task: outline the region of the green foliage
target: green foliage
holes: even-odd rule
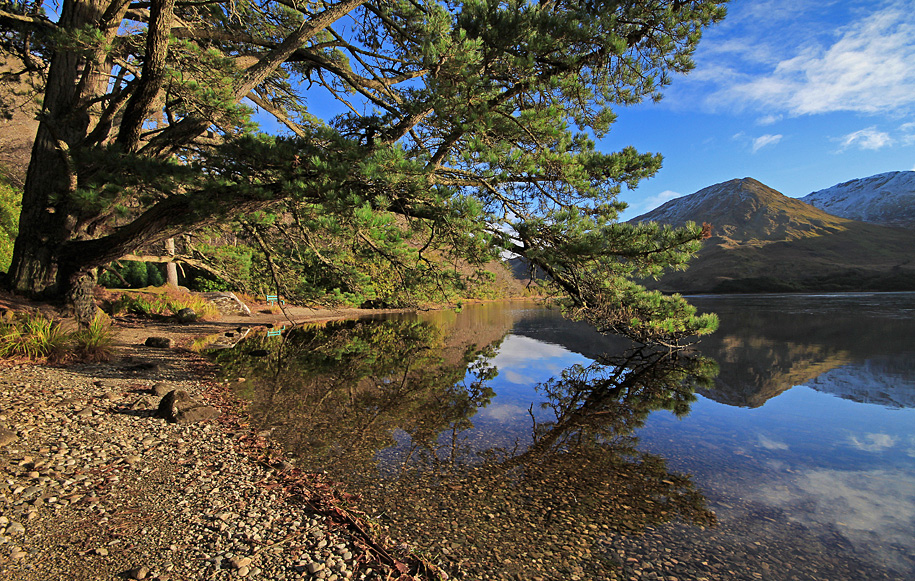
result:
[[[95,317],[85,329],[80,329],[72,334],[72,339],[75,344],[74,352],[79,359],[85,361],[106,361],[110,359],[114,335],[110,320],[107,315],[99,311]]]
[[[0,322],[0,357],[22,357],[30,359],[38,359],[59,357],[64,353],[71,338],[69,333],[57,322],[45,315],[37,312],[7,313]]]
[[[546,284],[565,297],[572,313],[604,330],[671,343],[712,329],[713,321],[692,316],[681,297],[659,298],[628,282],[632,276],[658,276],[665,268],[682,268],[703,236],[698,228],[667,230],[616,224],[621,186],[633,187],[659,170],[662,157],[627,147],[608,153],[597,150],[596,139],[608,134],[616,108],[658,98],[673,74],[687,72],[703,29],[724,17],[724,0],[671,0],[567,3],[483,0],[355,5],[344,19],[339,4],[273,2],[177,3],[175,17],[196,24],[155,47],[146,41],[148,27],[104,20],[82,0],[64,0],[65,22],[10,33],[39,36],[56,50],[30,56],[56,59],[47,86],[65,88],[50,95],[44,120],[68,140],[64,148],[34,150],[48,175],[31,174],[24,193],[31,208],[55,208],[55,212],[28,212],[29,232],[42,232],[55,239],[20,238],[12,285],[28,291],[64,290],[75,272],[87,272],[140,247],[182,233],[238,219],[253,254],[222,257],[233,272],[225,282],[304,299],[355,304],[367,301],[407,305],[487,293],[480,267],[506,250],[527,258],[546,272]],[[251,100],[289,130],[288,138],[256,133],[245,99]],[[321,120],[308,105],[324,97],[343,102],[345,113]],[[139,102],[145,119],[123,115]],[[131,63],[152,62],[156,56],[162,65],[137,69]],[[110,82],[71,82],[79,76]]]
[[[98,278],[98,283],[108,288],[124,288],[124,281],[128,282],[126,288],[144,288],[150,286],[160,286],[166,282],[160,265],[153,263],[134,261],[123,261],[109,266]],[[117,274],[108,271],[113,269]]]
[[[257,286],[258,281],[253,277],[253,264],[256,251],[253,247],[247,245],[229,244],[221,244],[214,242],[200,242],[194,244],[194,251],[205,258],[208,264],[224,274],[223,278],[215,279],[211,273],[199,273],[191,278],[188,282],[188,286],[194,290],[205,292],[212,291],[237,290],[246,291]]]
[[[21,211],[21,192],[14,188],[0,173],[0,271],[5,272],[9,268],[12,256],[14,241],[18,232],[19,215]]]
[[[148,289],[156,292],[123,292],[110,304],[109,308],[112,315],[116,315],[124,313],[159,317],[173,315],[185,308],[193,309],[199,319],[214,319],[219,317],[220,313],[212,303],[199,296],[165,287],[155,289]]]

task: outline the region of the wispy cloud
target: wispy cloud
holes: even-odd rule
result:
[[[758,119],[756,124],[763,126],[771,125],[780,121],[783,119],[783,115],[777,115],[773,114],[771,115],[767,115]]]
[[[665,190],[655,195],[643,198],[637,201],[631,202],[627,212],[634,217],[648,212],[656,208],[673,199],[681,197],[684,194],[671,190]]]
[[[869,127],[846,135],[840,139],[842,151],[853,147],[864,150],[878,150],[893,144],[895,142],[888,133],[876,130],[876,127]]]
[[[899,132],[901,133],[900,140],[902,144],[907,145],[915,145],[915,122],[908,122],[910,123],[905,123],[898,128]]]
[[[786,443],[768,438],[764,435],[760,434],[758,437],[759,445],[764,448],[770,450],[786,450],[790,448]]]
[[[907,2],[877,3],[877,9],[830,34],[811,34],[799,36],[806,44],[778,46],[768,39],[750,36],[740,39],[730,38],[709,49],[708,60],[717,60],[716,64],[701,71],[698,80],[713,83],[718,86],[709,102],[742,107],[759,107],[773,114],[805,115],[842,111],[870,113],[903,111],[915,105],[915,13]],[[795,36],[785,31],[776,36],[782,42]],[[776,57],[766,63],[766,52]]]
[[[752,152],[756,154],[759,150],[768,146],[773,146],[780,142],[783,136],[780,134],[767,134],[753,139],[752,148]]]
[[[886,450],[895,446],[898,439],[887,434],[872,433],[866,434],[860,439],[854,436],[850,438],[852,446],[863,451],[872,452],[881,452]]]

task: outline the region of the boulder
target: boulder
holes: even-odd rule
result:
[[[217,310],[224,315],[234,315],[251,316],[251,311],[247,305],[237,298],[235,294],[231,292],[204,292],[202,293],[195,293],[211,302],[216,306]]]
[[[159,348],[172,348],[174,344],[174,340],[168,337],[148,337],[145,342],[144,345],[148,347]]]
[[[163,397],[168,393],[173,390],[170,384],[165,382],[158,382],[152,386],[151,391],[153,394],[159,397]]]
[[[193,309],[189,308],[183,308],[176,313],[176,317],[179,322],[184,324],[196,322],[198,318],[197,313]]]
[[[216,408],[204,404],[194,399],[185,390],[172,390],[163,397],[158,406],[158,415],[172,423],[192,423],[214,419],[222,413]]]

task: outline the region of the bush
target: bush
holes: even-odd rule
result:
[[[148,289],[152,292],[123,292],[111,305],[110,310],[113,315],[127,312],[147,316],[167,316],[176,314],[181,310],[187,308],[193,309],[199,319],[216,319],[221,315],[214,305],[202,297],[168,287],[161,287],[153,289]]]
[[[71,335],[75,343],[75,353],[78,358],[87,361],[106,361],[110,358],[113,339],[114,334],[109,317],[102,312],[98,312],[96,316],[87,328],[75,332]]]
[[[55,358],[62,356],[67,349],[71,336],[59,323],[39,312],[35,311],[14,314],[10,313],[5,315],[0,326],[0,357],[25,357],[30,359]]]
[[[108,270],[103,271],[97,280],[99,284],[107,288],[124,288],[124,280],[129,288],[144,288],[148,286],[159,286],[165,283],[165,277],[159,264],[150,262],[124,261],[122,263],[110,265]],[[114,270],[120,277],[109,271]]]
[[[5,180],[0,172],[0,271],[7,271],[10,265],[14,242],[18,232],[18,221],[21,210],[21,192]]]

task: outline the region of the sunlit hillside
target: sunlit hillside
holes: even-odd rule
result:
[[[654,285],[666,290],[688,292],[915,290],[915,232],[866,223],[834,216],[794,198],[790,198],[752,178],[744,178],[713,185],[691,195],[673,200],[633,221],[655,221],[676,226],[691,221],[713,225],[712,235],[687,271],[670,273]]]

